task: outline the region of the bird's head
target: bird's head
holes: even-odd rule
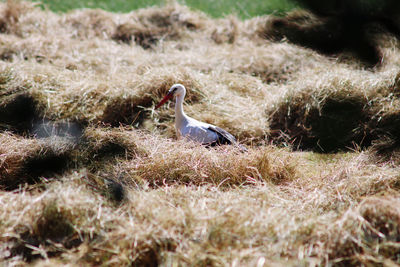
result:
[[[168,92],[165,96],[155,108],[156,109],[163,105],[166,102],[170,99],[174,97],[178,97],[180,96],[184,97],[186,93],[186,91],[185,87],[181,84],[174,84],[168,91]]]

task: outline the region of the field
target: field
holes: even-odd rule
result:
[[[383,58],[377,66],[367,66],[348,53],[327,56],[289,42],[285,39],[277,41],[271,28],[275,19],[268,15],[241,20],[234,16],[214,18],[176,3],[122,13],[85,9],[63,14],[41,9],[30,2],[0,2],[0,257],[4,266],[83,266],[87,265],[124,266],[329,266],[337,265],[394,266],[400,263],[400,137],[400,54],[398,40],[388,34],[380,36],[379,45]],[[217,125],[231,132],[249,151],[244,153],[233,146],[210,148],[175,138],[173,102],[155,111],[154,107],[173,83],[183,83],[189,91],[184,106],[186,112],[197,119]]]
[[[193,0],[187,0],[182,2],[193,9],[202,11],[214,17],[222,17],[231,14],[235,14],[241,18],[247,18],[272,13],[282,14],[296,7],[294,3],[288,0],[249,1],[219,0],[220,1],[208,0],[199,1]],[[141,1],[111,0],[83,1],[77,0],[66,1],[57,0],[45,0],[40,1],[51,10],[58,12],[61,11],[65,12],[80,8],[99,8],[113,12],[127,13],[135,9],[163,5],[169,1],[159,0],[139,0]]]

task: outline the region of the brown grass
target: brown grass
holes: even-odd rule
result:
[[[238,148],[218,148],[210,150],[195,144],[189,145],[180,142],[166,143],[161,140],[153,140],[153,143],[146,149],[152,152],[146,157],[141,157],[125,163],[123,167],[131,177],[138,178],[154,185],[173,184],[182,184],[180,183],[195,185],[211,184],[223,188],[230,185],[236,185],[257,184],[261,182],[276,183],[284,183],[296,178],[295,160],[291,161],[290,156],[278,158],[277,153],[282,154],[269,147],[255,150],[248,153],[241,153]]]
[[[119,15],[97,10],[77,10],[64,15],[41,10],[25,2],[9,1],[0,5],[0,212],[0,258],[5,265],[29,265],[50,266],[65,265],[158,266],[211,266],[390,265],[399,263],[399,150],[399,60],[398,41],[390,36],[382,36],[380,47],[383,59],[379,67],[367,69],[350,54],[343,60],[286,42],[266,39],[264,34],[275,18],[265,16],[242,21],[233,16],[216,20],[175,3]],[[184,140],[175,140],[173,101],[157,111],[154,107],[173,83],[183,83],[188,91],[184,106],[186,112],[197,119],[220,126],[235,135],[249,150],[244,154],[236,147],[224,146],[210,149]],[[291,24],[308,23],[311,31],[318,18],[291,15]]]
[[[3,189],[10,190],[15,189],[26,183],[30,184],[38,182],[42,178],[53,178],[56,174],[61,174],[73,164],[72,152],[74,144],[65,140],[60,139],[56,137],[39,140],[25,139],[21,139],[6,132],[0,135],[1,153],[1,159],[0,170],[1,178],[0,184]]]

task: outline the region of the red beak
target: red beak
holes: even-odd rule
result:
[[[173,93],[168,93],[160,102],[155,108],[156,109],[157,109],[170,99],[173,97]]]

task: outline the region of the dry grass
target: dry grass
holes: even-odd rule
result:
[[[25,2],[0,3],[0,257],[6,265],[61,265],[206,266],[393,265],[399,263],[400,226],[399,195],[399,125],[400,54],[397,40],[388,35],[381,39],[382,64],[369,70],[349,56],[344,60],[324,56],[312,50],[281,41],[266,40],[264,34],[274,19],[268,16],[241,21],[234,16],[216,20],[173,3],[164,7],[139,10],[126,14],[114,14],[98,10],[80,10],[61,15],[41,10]],[[196,144],[175,139],[173,102],[156,112],[154,106],[173,83],[182,83],[189,89],[184,108],[189,115],[227,129],[249,148],[247,154],[230,145],[209,149]]]
[[[72,152],[75,145],[72,143],[56,137],[38,140],[28,139],[21,139],[6,132],[1,134],[0,139],[1,148],[0,177],[0,184],[3,189],[12,190],[25,183],[31,184],[39,181],[40,177],[51,177],[56,174],[60,174],[73,165],[73,159]]]

